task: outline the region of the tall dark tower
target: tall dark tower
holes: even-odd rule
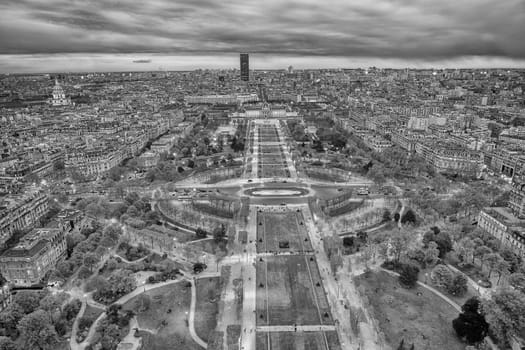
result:
[[[241,80],[245,81],[249,81],[249,55],[246,53],[241,53],[240,56],[240,72]]]

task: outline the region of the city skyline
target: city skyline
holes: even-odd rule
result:
[[[373,66],[400,68],[407,67],[459,67],[464,68],[525,67],[525,49],[521,43],[521,36],[525,29],[525,4],[518,0],[510,0],[496,6],[490,0],[451,2],[380,0],[372,6],[353,1],[332,1],[324,3],[309,1],[272,1],[268,3],[237,1],[216,3],[208,0],[171,2],[160,0],[146,3],[129,1],[124,5],[110,1],[72,2],[57,0],[43,2],[35,0],[9,1],[0,4],[0,73],[28,72],[138,70],[187,70],[199,68],[228,68],[237,66],[235,56],[239,52],[249,52],[254,59],[253,66],[263,69],[284,68],[289,65],[300,68],[351,68]]]

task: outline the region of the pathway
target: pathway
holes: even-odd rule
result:
[[[133,298],[147,291],[173,284],[178,283],[184,280],[188,280],[186,277],[182,277],[175,280],[167,281],[159,283],[140,286],[135,289],[131,292],[118,299],[115,303],[120,304],[124,304]],[[90,328],[88,334],[82,343],[78,344],[73,336],[71,336],[70,346],[72,350],[83,350],[92,342],[95,335],[98,324],[106,317],[106,313],[102,312],[99,316],[93,323]],[[190,309],[189,325],[190,333],[194,341],[202,347],[206,348],[207,344],[196,335],[194,328],[194,316],[196,300],[196,292],[193,280],[190,280],[192,284],[192,297]],[[76,319],[75,322],[79,323]]]
[[[194,341],[202,347],[206,349],[207,347],[207,343],[200,338],[197,334],[195,330],[194,320],[195,316],[196,298],[197,300],[195,283],[194,278],[190,280],[191,286],[191,302],[189,316],[189,328],[190,334]]]
[[[336,326],[332,325],[299,325],[295,326],[291,325],[277,325],[273,326],[257,326],[256,331],[259,332],[305,332],[330,331],[336,331]]]

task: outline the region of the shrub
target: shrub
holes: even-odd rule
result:
[[[399,281],[405,286],[411,288],[415,286],[418,279],[419,268],[416,265],[412,264],[401,264],[400,269]]]

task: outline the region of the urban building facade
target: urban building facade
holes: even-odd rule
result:
[[[54,268],[57,262],[65,256],[66,252],[66,243],[65,234],[62,229],[57,228],[55,229],[36,229],[27,234],[16,246],[6,251],[0,258],[0,270],[5,279],[9,282],[17,286],[29,286],[40,283],[47,273]]]

